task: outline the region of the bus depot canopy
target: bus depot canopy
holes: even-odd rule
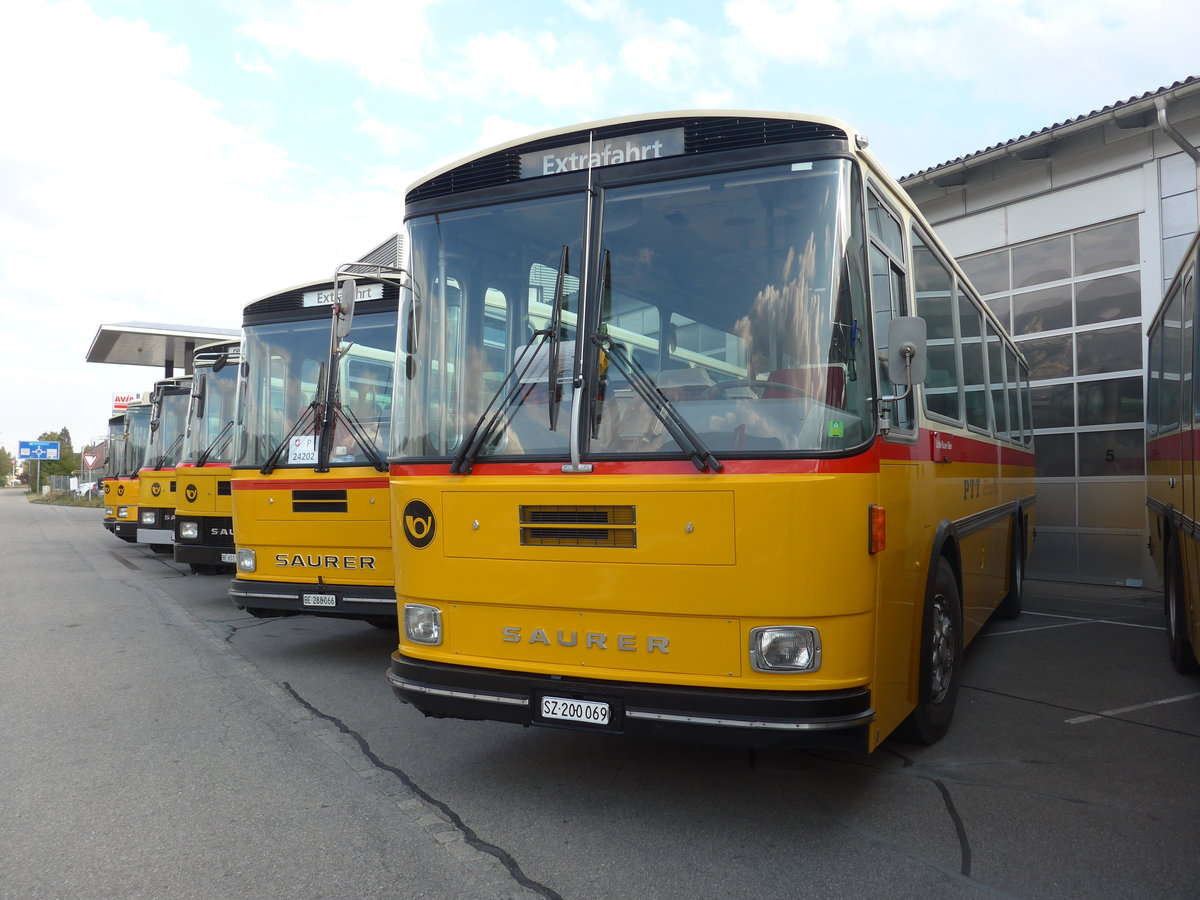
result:
[[[181,366],[186,374],[192,372],[192,358],[196,347],[220,340],[237,339],[241,330],[139,322],[100,325],[86,356],[86,362],[163,367],[166,378],[174,375],[174,366]]]

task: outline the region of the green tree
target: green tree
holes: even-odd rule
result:
[[[9,451],[4,447],[0,446],[0,484],[7,484],[7,478],[13,474],[13,458]]]

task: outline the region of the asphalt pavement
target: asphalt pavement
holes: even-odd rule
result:
[[[233,609],[224,578],[206,578],[104,532],[96,509],[30,505],[21,491],[0,491],[0,898],[496,898],[693,898],[786,896],[1072,898],[1076,897],[1200,897],[1200,783],[1194,767],[1200,744],[1200,677],[1176,674],[1167,660],[1161,593],[1139,589],[1029,581],[1021,618],[990,623],[967,651],[955,722],[946,738],[930,748],[889,739],[872,755],[785,751],[750,753],[485,722],[427,719],[395,700],[382,675],[395,638],[361,623],[311,617],[257,620]]]
[[[180,573],[152,557],[133,562],[101,527],[96,509],[31,505],[19,490],[0,490],[0,853],[0,896],[5,898],[214,897],[497,898],[535,896],[517,881],[503,858],[465,840],[464,831],[396,774],[374,765],[338,723],[321,718],[259,672],[173,600],[162,585]]]

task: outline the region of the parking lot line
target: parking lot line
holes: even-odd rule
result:
[[[1200,692],[1152,701],[1141,704],[1104,711],[1098,714],[1091,714],[1072,718],[1065,720],[1065,724],[1079,724],[1099,719],[1118,715],[1147,708],[1200,698]]]
[[[1003,630],[989,630],[986,634],[992,636],[999,636],[1037,631],[1071,627],[1084,624],[1104,624],[1161,631],[1165,627],[1158,625],[1149,625],[1102,618],[1101,619],[1026,611],[1021,616],[1038,616],[1047,618],[1067,620],[1059,624],[1052,624],[1023,628],[1007,628]]]

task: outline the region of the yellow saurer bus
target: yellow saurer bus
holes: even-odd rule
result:
[[[232,518],[231,473],[232,444],[240,351],[239,341],[223,341],[197,348],[193,360],[193,377],[182,456],[176,470],[177,478],[174,553],[175,561],[189,565],[194,574],[219,574],[233,571],[235,560]]]
[[[1151,550],[1157,570],[1163,579],[1169,658],[1179,672],[1200,672],[1200,524],[1197,444],[1200,440],[1200,393],[1194,385],[1200,352],[1196,323],[1200,308],[1197,293],[1200,282],[1200,236],[1192,241],[1149,328],[1149,352],[1147,387],[1147,503],[1153,520]]]
[[[411,284],[401,303],[396,363],[402,372],[389,461],[401,639],[387,674],[398,696],[428,714],[752,746],[824,746],[870,751],[899,726],[914,741],[934,742],[949,725],[960,683],[963,649],[993,613],[1017,615],[1034,521],[1034,453],[1026,362],[905,194],[865,149],[866,140],[837,120],[772,113],[687,112],[610,120],[535,135],[464,159],[417,182],[405,196]]]
[[[143,394],[139,399],[129,403],[124,413],[110,419],[110,446],[103,487],[105,506],[104,525],[118,537],[130,543],[137,541],[139,505],[139,471],[144,460],[149,440],[152,409],[148,394]]]
[[[187,375],[162,379],[155,383],[151,398],[152,409],[149,440],[139,476],[139,497],[137,543],[148,545],[158,553],[172,554],[176,500],[176,467],[181,457],[187,419],[187,411],[193,376]]]
[[[245,307],[232,470],[233,527],[236,545],[236,575],[230,590],[234,605],[256,616],[269,617],[304,613],[362,620],[394,629],[396,617],[388,500],[387,436],[393,387],[398,288],[375,279],[362,283],[325,281],[298,286],[257,300]],[[356,298],[352,305],[334,289],[348,284]]]

